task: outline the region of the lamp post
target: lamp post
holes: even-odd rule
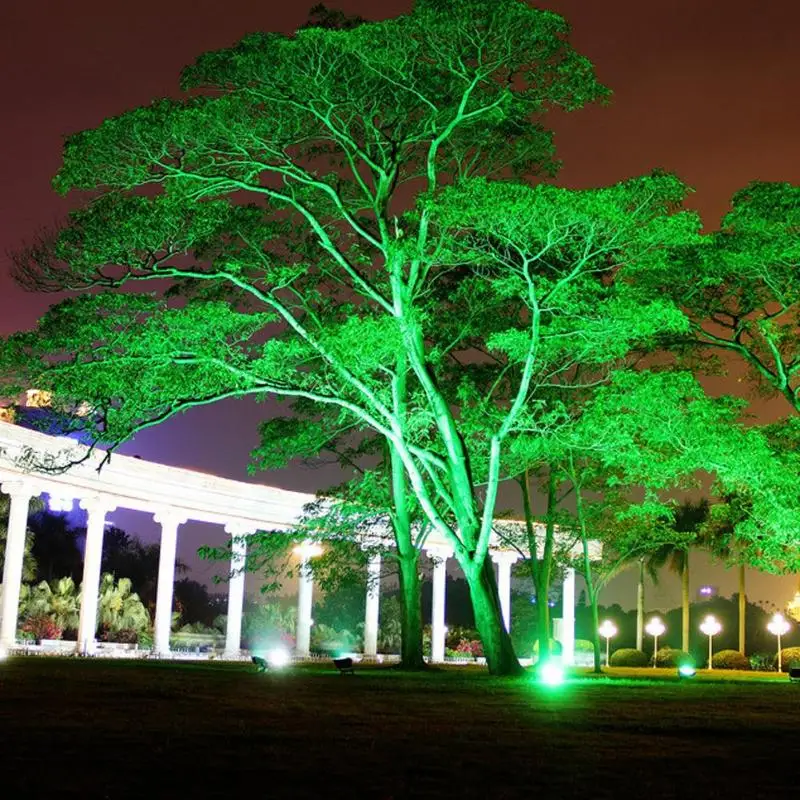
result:
[[[789,631],[790,625],[781,613],[776,613],[767,625],[768,631],[777,637],[777,662],[778,672],[782,672],[781,651],[781,637]]]
[[[658,649],[657,647],[658,637],[665,633],[666,628],[660,618],[656,616],[651,618],[647,624],[645,629],[647,633],[653,637],[654,643],[653,668],[656,668],[657,655]]]
[[[713,651],[713,636],[717,634],[721,631],[721,625],[713,615],[707,615],[700,627],[701,632],[708,636],[708,666],[709,670],[713,669],[712,661]]]
[[[605,619],[598,629],[598,633],[606,639],[606,666],[609,666],[610,639],[618,633],[617,629],[613,622]]]

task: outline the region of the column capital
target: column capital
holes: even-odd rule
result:
[[[105,514],[113,512],[118,507],[115,499],[105,495],[97,495],[80,499],[79,504],[80,508],[90,513],[101,513]]]
[[[180,510],[172,508],[163,508],[154,512],[153,517],[154,521],[164,526],[173,526],[177,527],[187,522],[188,518],[186,514]]]
[[[445,561],[454,555],[453,549],[445,545],[432,544],[432,545],[424,545],[424,552],[432,559]]]
[[[258,530],[258,526],[252,523],[242,522],[237,521],[235,522],[230,522],[225,524],[224,529],[226,533],[232,536],[246,536],[254,534]]]
[[[509,550],[495,550],[490,552],[492,561],[497,564],[505,563],[512,564],[516,563],[521,557],[517,551]]]
[[[41,490],[32,483],[28,481],[22,480],[11,479],[0,482],[0,490],[4,493],[12,497],[31,498],[40,494]]]

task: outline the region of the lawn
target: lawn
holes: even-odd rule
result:
[[[140,662],[19,657],[0,664],[0,797],[165,798],[171,797],[334,798],[476,797],[499,798],[777,798],[797,795],[795,753],[800,752],[800,686],[776,679],[736,681],[716,673],[686,682],[653,678],[645,671],[616,671],[613,678],[576,679],[556,689],[533,685],[530,680],[502,681],[476,670],[454,669],[409,676],[392,670],[365,670],[344,677],[327,668],[295,668],[283,673],[256,674],[245,664]]]

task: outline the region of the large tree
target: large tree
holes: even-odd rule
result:
[[[536,397],[570,358],[614,359],[646,338],[685,328],[673,304],[639,291],[634,283],[642,271],[665,269],[666,247],[692,241],[698,220],[678,211],[686,189],[673,177],[660,174],[585,193],[488,181],[552,167],[551,139],[539,124],[548,107],[574,108],[605,95],[587,62],[569,47],[562,18],[515,0],[420,0],[411,15],[347,30],[307,29],[292,37],[256,34],[228,50],[207,54],[183,74],[190,98],[138,109],[69,139],[57,187],[93,191],[95,199],[74,214],[53,249],[38,248],[19,264],[39,288],[120,288],[138,281],[171,281],[166,295],[103,293],[68,301],[50,312],[32,337],[17,336],[2,349],[6,376],[20,373],[45,352],[35,379],[64,403],[89,402],[98,439],[112,444],[191,407],[227,398],[269,394],[304,398],[335,409],[343,426],[356,422],[383,437],[391,460],[394,510],[412,495],[428,525],[449,543],[470,585],[476,620],[491,671],[506,674],[520,669],[501,619],[492,567],[487,558],[499,480],[509,468],[517,474],[526,466],[508,446],[523,431],[528,438],[559,423],[559,409]]]

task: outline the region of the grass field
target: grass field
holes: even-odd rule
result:
[[[283,673],[255,674],[248,665],[19,658],[0,663],[0,798],[186,798],[211,797],[278,798],[374,798],[384,800],[409,797],[558,798],[790,798],[799,794],[800,687],[785,680],[754,675],[742,682],[716,672],[688,682],[650,678],[655,671],[615,671],[611,678],[576,679],[558,688],[544,688],[528,680],[502,681],[474,669],[453,669],[408,676],[392,670],[365,670],[343,677],[326,668],[295,668]]]

